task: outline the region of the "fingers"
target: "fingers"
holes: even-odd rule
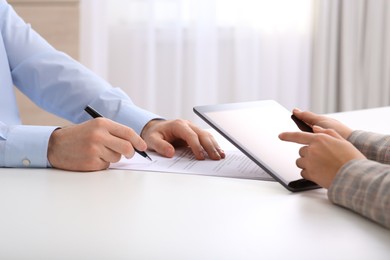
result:
[[[219,146],[212,135],[208,132],[197,127],[190,122],[185,120],[178,119],[176,120],[161,121],[149,122],[143,131],[143,136],[147,142],[149,147],[153,149],[157,152],[165,156],[170,157],[174,156],[174,145],[188,145],[192,151],[197,160],[205,160],[205,153],[207,153],[210,159],[217,160],[225,157],[225,153]]]
[[[191,124],[189,126],[194,133],[196,134],[197,138],[194,138],[192,144],[194,148],[194,150],[204,149],[208,155],[210,159],[215,160],[219,160],[223,158],[225,158],[225,154],[223,150],[221,149],[216,141],[212,135],[212,134],[195,126]],[[190,144],[191,150],[192,148]]]
[[[204,150],[208,154],[211,159],[216,160],[222,159],[218,152],[215,146],[213,141],[211,139],[211,135],[205,131],[203,131],[198,128],[190,123],[186,121],[179,122],[181,126],[180,131],[176,133],[180,138],[186,142],[192,151],[195,156],[197,160],[205,160],[205,155]]]
[[[299,153],[300,157],[305,157],[306,154],[307,156],[308,146],[303,146],[299,149]]]
[[[343,137],[334,130],[332,129],[325,129],[321,127],[317,126],[313,126],[313,132],[315,133],[301,132],[286,132],[279,134],[279,138],[284,141],[293,142],[300,144],[309,144],[318,138],[321,138],[319,134],[324,134],[332,137],[338,139],[344,139]]]
[[[302,158],[298,158],[296,161],[296,166],[301,169],[305,169],[304,164],[305,166],[304,162],[305,162],[304,158],[300,157]]]
[[[301,155],[302,149],[303,147],[303,154],[305,154],[307,150],[308,147],[307,146],[303,146],[300,151],[300,155],[301,157],[296,160],[296,166],[301,169],[301,176],[305,179],[309,179],[308,171],[306,169],[306,163],[307,159],[303,158],[305,157]]]
[[[215,147],[214,153],[215,152],[216,154],[216,159],[223,159],[227,156],[226,155],[224,151],[219,145],[215,139],[210,133],[209,136],[213,147]],[[216,152],[215,151],[216,149]]]
[[[52,166],[52,167],[65,170],[78,171],[93,171],[106,169],[109,167],[110,161],[115,161],[118,157],[112,152],[106,152],[107,148],[103,147],[99,142],[100,131],[97,129],[91,128],[89,124],[83,123],[85,124],[76,125],[68,127],[60,128],[53,132],[50,137],[48,145],[48,160]]]
[[[62,167],[56,167],[56,168],[73,171],[83,171],[81,172],[96,171],[105,170],[109,168],[110,164],[110,162],[105,161],[101,159],[97,160],[90,161],[86,160],[81,164],[77,166],[77,165],[66,166]]]
[[[326,129],[333,129],[341,136],[345,139],[349,137],[353,130],[337,120],[327,116],[321,115],[316,114],[309,111],[301,111],[298,109],[294,109],[293,114],[298,118],[310,125],[315,125],[320,126]]]
[[[309,176],[307,170],[303,169],[301,171],[301,176],[305,179],[309,179]]]
[[[134,149],[132,144],[128,141],[111,135],[108,135],[101,139],[101,141],[105,149],[102,158],[110,162],[114,162],[119,161],[119,160],[122,154],[123,155],[128,159],[134,156]],[[118,161],[115,159],[119,157]]]
[[[310,125],[314,125],[324,117],[322,116],[309,111],[302,111],[296,108],[293,110],[293,114],[303,121]]]
[[[200,160],[204,160],[205,158],[204,150],[205,150],[201,144],[200,139],[202,138],[200,135],[199,130],[197,133],[197,131],[192,125],[191,127],[189,122],[180,120],[175,122],[179,124],[179,128],[174,128],[178,130],[175,134],[176,136],[185,141],[195,155],[196,159]],[[210,151],[210,148],[207,147],[207,150]]]
[[[303,132],[285,132],[280,134],[279,133],[279,138],[284,141],[293,142],[301,144],[309,144],[313,139],[315,135],[313,133]]]
[[[135,148],[141,151],[145,151],[147,149],[147,145],[141,137],[136,134],[134,130],[128,127],[112,121],[107,119],[98,118],[93,120],[95,125],[94,124],[94,128],[97,129],[96,134],[99,135],[95,138],[97,142],[101,142],[107,149],[102,152],[101,158],[109,162],[117,162],[120,158],[122,154],[127,158],[133,157]]]
[[[128,127],[110,120],[110,124],[108,126],[108,130],[110,134],[119,138],[126,141],[130,142],[133,147],[141,151],[145,151],[147,148],[147,146],[144,140],[132,129]]]
[[[319,126],[313,126],[313,132],[316,133],[323,133],[338,139],[344,139],[343,137],[334,130],[332,129],[325,129]]]
[[[158,153],[164,156],[169,158],[173,157],[175,153],[175,149],[174,148],[170,143],[163,139],[163,137],[159,134],[153,134],[155,135],[151,135],[149,139],[148,137],[148,146],[149,148],[154,150]]]
[[[168,157],[172,157],[174,154],[174,149],[173,144],[181,144],[188,145],[191,149],[197,160],[205,160],[204,150],[199,141],[197,133],[189,126],[191,124],[187,121],[178,119],[171,121],[161,121],[154,124],[154,127],[150,127],[148,133],[145,133],[148,143],[149,147],[152,148],[161,154]]]

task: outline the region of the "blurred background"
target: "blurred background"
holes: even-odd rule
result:
[[[57,48],[68,53],[115,86],[127,92],[136,104],[168,118],[186,118],[199,123],[199,119],[192,113],[192,107],[198,105],[270,99],[276,100],[289,109],[296,107],[312,110],[319,113],[327,113],[390,105],[390,2],[386,0],[156,0],[9,0],[19,14]],[[27,101],[22,95],[18,94],[18,100],[22,108],[22,119],[24,123],[55,124],[67,123],[44,113]]]

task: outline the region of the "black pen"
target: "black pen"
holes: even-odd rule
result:
[[[88,106],[84,109],[91,117],[95,118],[100,117],[104,117],[94,109],[92,107]],[[151,162],[152,160],[148,155],[146,152],[142,151],[140,151],[134,148],[135,152],[136,152],[145,158],[148,158]]]

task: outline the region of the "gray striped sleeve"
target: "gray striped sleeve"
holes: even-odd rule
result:
[[[328,196],[331,201],[336,204],[352,210],[390,229],[390,166],[369,160],[364,159],[362,160],[353,160],[344,165],[339,171],[328,191]]]
[[[355,147],[365,155],[368,159],[383,163],[390,164],[390,135],[386,135],[375,133],[364,131],[358,130],[354,131],[348,139]]]

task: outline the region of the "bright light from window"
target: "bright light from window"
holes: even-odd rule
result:
[[[311,8],[311,0],[216,0],[217,19],[220,25],[225,26],[243,25],[259,29],[259,30],[267,32],[272,31],[278,31],[280,32],[293,30],[294,31],[307,31],[310,22]]]
[[[309,25],[311,16],[312,0],[156,0],[152,1],[142,0],[110,0],[110,2],[120,2],[120,4],[110,5],[110,12],[116,21],[120,20],[126,23],[147,23],[151,21],[157,26],[163,26],[180,23],[183,26],[198,22],[203,19],[216,22],[219,27],[237,27],[241,26],[253,28],[266,32],[286,32],[290,31],[299,32],[306,32]]]

